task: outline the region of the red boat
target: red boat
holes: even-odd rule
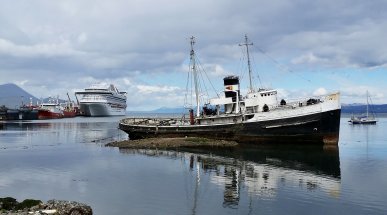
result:
[[[75,105],[74,106],[74,102],[72,102],[70,98],[68,93],[67,92],[68,102],[65,103],[64,106],[62,104],[63,112],[63,117],[66,118],[71,118],[77,116],[79,112],[79,108]]]
[[[66,118],[71,118],[76,116],[77,114],[76,110],[75,109],[71,109],[65,108],[67,109],[63,110],[63,117]]]
[[[42,103],[38,108],[38,119],[54,119],[63,118],[64,116],[59,104],[57,103]]]

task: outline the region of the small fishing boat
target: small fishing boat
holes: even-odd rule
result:
[[[366,94],[367,101],[366,108],[366,112],[365,114],[357,115],[358,116],[352,115],[350,120],[348,122],[351,124],[376,124],[377,122],[375,115],[371,110],[370,112],[369,101],[371,99],[369,95],[368,90]]]

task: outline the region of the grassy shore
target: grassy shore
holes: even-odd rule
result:
[[[193,137],[188,137],[184,138],[151,138],[136,140],[128,140],[112,142],[105,145],[111,147],[127,148],[134,149],[162,149],[185,148],[189,147],[190,148],[221,147],[234,147],[238,145],[238,143],[234,141],[216,140],[209,139],[205,138]]]

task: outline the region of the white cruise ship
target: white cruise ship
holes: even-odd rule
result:
[[[111,85],[103,84],[95,84],[87,88],[83,91],[75,93],[79,106],[81,113],[87,116],[114,116],[125,115],[126,107],[127,107],[126,102],[126,92],[120,92],[114,85],[110,84]]]

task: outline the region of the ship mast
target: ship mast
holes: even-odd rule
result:
[[[199,98],[198,81],[198,74],[197,74],[195,58],[195,53],[193,47],[195,43],[195,37],[192,36],[190,39],[191,39],[190,43],[191,45],[190,58],[192,66],[193,75],[195,88],[196,102],[196,116],[199,117],[200,115],[200,103]]]
[[[245,43],[241,44],[238,45],[241,46],[246,46],[247,58],[248,67],[249,77],[250,88],[250,92],[253,92],[252,80],[251,73],[251,66],[249,54],[249,46],[254,44],[252,43],[248,43],[248,38],[246,34],[245,37]]]

